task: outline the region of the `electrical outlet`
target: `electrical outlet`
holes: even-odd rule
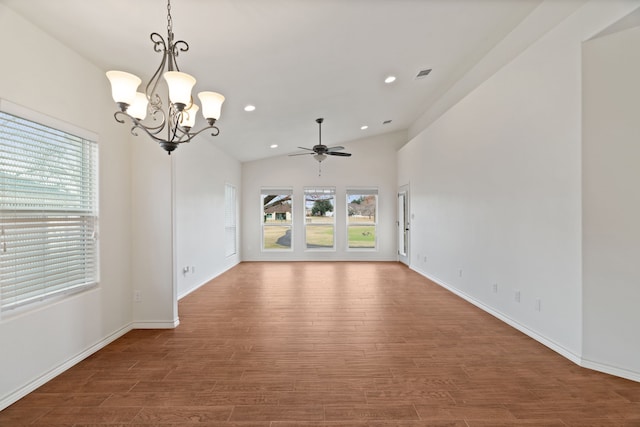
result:
[[[535,311],[541,311],[541,299],[539,298],[538,297],[535,301],[535,307],[534,305]]]
[[[463,277],[463,269],[459,269],[459,277]]]
[[[498,291],[498,285],[497,283],[493,283],[492,288],[493,293],[497,293]]]
[[[427,261],[427,256],[424,256],[424,263],[428,262]]]
[[[516,290],[514,294],[514,300],[519,303],[521,298],[521,294],[519,290]]]
[[[133,298],[134,302],[136,302],[138,303],[142,301],[142,292],[139,290],[135,290],[134,293]]]
[[[191,266],[191,273],[195,273],[195,266]]]

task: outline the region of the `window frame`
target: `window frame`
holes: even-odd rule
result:
[[[379,192],[377,188],[355,188],[351,187],[346,189],[345,196],[345,243],[347,251],[354,251],[358,252],[363,251],[378,251],[378,234],[379,198]],[[350,203],[350,196],[375,196],[375,212],[373,221],[365,222],[361,224],[350,224],[350,217],[353,215],[349,215]],[[357,227],[360,226],[374,226],[374,247],[351,247],[350,244],[349,231],[351,227]]]
[[[305,251],[316,251],[321,252],[336,251],[336,242],[337,238],[336,227],[337,227],[336,216],[337,206],[336,187],[314,186],[312,187],[304,187],[303,191],[304,203],[304,210],[305,214],[304,221],[304,243]],[[332,223],[325,223],[313,224],[307,221],[309,217],[307,214],[308,207],[307,206],[307,199],[309,195],[315,195],[319,197],[327,195],[331,197],[332,201]],[[332,247],[327,246],[309,247],[308,237],[308,226],[313,228],[318,227],[332,227]]]
[[[261,243],[260,242],[261,252],[293,252],[294,248],[294,205],[293,188],[280,187],[278,188],[261,188],[260,193],[260,202],[261,210],[260,229]],[[264,200],[265,196],[289,196],[290,216],[290,220],[283,224],[269,224],[266,220],[267,215],[273,215],[271,214],[266,214],[265,209]],[[285,247],[265,248],[265,232],[270,227],[288,227],[289,231],[290,243],[289,247]],[[273,213],[274,219],[277,215]]]
[[[1,135],[15,135],[15,144],[8,139],[0,140],[5,156],[0,158],[0,164],[7,170],[19,168],[41,166],[45,172],[58,168],[66,173],[59,175],[58,187],[53,184],[45,189],[44,180],[21,178],[36,192],[27,200],[24,190],[7,191],[5,201],[0,206],[0,214],[7,220],[2,222],[3,252],[5,244],[14,245],[14,253],[0,261],[0,318],[10,312],[16,313],[43,304],[50,304],[60,298],[96,287],[100,284],[99,227],[99,159],[98,138],[96,134],[73,125],[1,99],[0,110],[4,117],[12,116],[16,119],[5,121]],[[44,155],[38,158],[29,155],[29,147],[42,151],[56,149],[57,157]],[[18,179],[7,176],[0,179],[9,188]],[[34,242],[39,246],[36,252],[30,251],[29,259],[22,255],[27,248],[33,248]],[[59,150],[56,140],[64,147],[66,151]],[[74,184],[79,183],[81,190],[75,190]],[[23,137],[23,132],[34,139]],[[11,197],[15,197],[15,202],[10,204]],[[62,161],[62,154],[69,156]],[[55,198],[57,190],[61,196]]]

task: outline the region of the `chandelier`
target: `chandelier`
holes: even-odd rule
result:
[[[167,40],[155,32],[150,35],[154,51],[163,55],[160,65],[147,84],[144,93],[136,91],[142,80],[133,74],[121,71],[108,71],[106,74],[111,84],[112,96],[119,109],[113,116],[118,123],[125,123],[125,117],[132,122],[131,134],[138,136],[136,130],[140,129],[157,142],[170,154],[179,144],[189,142],[196,136],[205,131],[211,131],[211,136],[218,136],[219,130],[215,123],[219,119],[224,96],[218,93],[207,91],[198,93],[202,108],[202,114],[208,125],[198,131],[192,132],[199,107],[193,102],[191,91],[196,82],[195,78],[179,70],[176,59],[179,53],[188,51],[189,47],[185,41],[174,41],[170,0],[167,1]],[[168,105],[166,111],[161,98],[157,91],[162,75],[168,87]],[[148,114],[156,121],[147,125],[142,123]]]

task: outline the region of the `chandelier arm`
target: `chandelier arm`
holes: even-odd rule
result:
[[[183,112],[178,112],[180,113],[170,115],[171,119],[171,125],[168,130],[169,134],[167,138],[169,142],[176,143],[180,143],[185,134],[184,130],[179,126],[181,116]]]
[[[219,129],[217,126],[213,125],[212,126],[208,126],[198,131],[192,133],[188,133],[189,137],[189,138],[186,142],[190,141],[191,139],[200,134],[206,131],[211,130],[212,130],[211,136],[215,136],[214,137],[219,135]]]
[[[179,40],[174,43],[172,47],[172,53],[175,58],[179,55],[179,52],[186,52],[190,49],[188,43],[182,40]],[[176,67],[177,69],[177,65],[176,63]]]
[[[157,135],[158,134],[163,130],[165,126],[164,122],[157,126],[153,127],[147,126],[143,124],[139,121],[134,119],[134,123],[136,123],[135,127],[143,129],[149,134]]]
[[[160,81],[161,74],[165,67],[167,60],[167,55],[168,53],[165,41],[159,33],[152,33],[151,38],[154,43],[154,51],[163,53],[161,63],[150,79],[145,89],[145,93],[150,103],[153,107],[162,108],[161,98],[157,94],[157,88]],[[162,46],[162,50],[159,50],[159,46]]]
[[[132,123],[134,124],[131,130],[131,133],[137,136],[137,133],[135,133],[135,130],[138,129],[142,130],[145,133],[151,138],[155,141],[161,144],[167,142],[166,140],[157,136],[156,136],[158,132],[153,132],[136,120]],[[171,142],[173,141],[168,141]]]
[[[138,135],[134,132],[136,128],[141,129],[153,140],[157,142],[169,155],[178,147],[178,143],[172,141],[168,141],[162,138],[157,137],[154,133],[149,132],[143,125],[142,127],[138,121],[131,131],[133,135]]]
[[[140,124],[142,126],[146,128],[150,132],[154,134],[158,134],[163,130],[166,124],[166,117],[164,111],[161,109],[154,109],[151,113],[153,120],[157,120],[156,115],[160,115],[161,119],[159,124],[156,126],[148,126]],[[132,120],[140,122],[134,118],[133,118]]]
[[[131,118],[133,117],[131,116],[126,113],[122,111],[116,111],[114,114],[114,118],[116,121],[117,122],[122,124],[126,123],[124,119],[120,119],[119,116],[123,116]]]
[[[164,39],[159,33],[155,32],[151,33],[150,38],[154,45],[154,51],[159,53],[161,52],[165,52],[167,49],[166,43]]]
[[[162,113],[162,122],[157,126],[148,126],[144,125],[141,121],[132,116],[126,112],[118,111],[114,113],[114,117],[117,122],[123,124],[125,123],[125,118],[127,118],[132,122],[133,126],[131,130],[133,134],[137,136],[134,129],[141,129],[149,135],[156,135],[162,131],[165,126],[165,119],[164,114],[160,109],[160,113]]]

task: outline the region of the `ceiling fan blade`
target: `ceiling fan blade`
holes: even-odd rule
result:
[[[322,144],[321,131],[321,125],[324,119],[319,118],[315,120],[319,126],[319,140],[317,145],[315,145],[311,148],[301,147],[297,147],[306,151],[301,153],[293,153],[288,156],[297,156],[309,154],[314,155],[314,158],[320,163],[325,159],[327,155],[345,157],[349,157],[353,154],[340,151],[345,149],[343,146],[338,146],[328,147]]]

